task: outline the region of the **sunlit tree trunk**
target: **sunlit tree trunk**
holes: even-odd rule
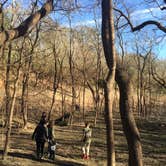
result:
[[[107,133],[107,163],[108,161],[107,165],[110,166],[114,166],[115,164],[115,155],[114,140],[113,123],[113,107],[114,93],[115,95],[114,90],[114,79],[111,77],[110,72],[107,77],[106,82],[104,86],[105,105],[105,118]]]
[[[14,83],[14,87],[12,96],[11,100],[11,104],[9,110],[8,118],[7,119],[6,132],[6,136],[4,148],[3,155],[3,159],[5,159],[8,153],[9,146],[10,142],[10,137],[11,133],[12,123],[14,108],[17,94],[18,88],[18,84],[20,75],[21,61],[22,53],[23,49],[23,45],[22,44],[21,52],[18,54],[20,55],[19,59],[19,63],[17,69],[16,77]]]

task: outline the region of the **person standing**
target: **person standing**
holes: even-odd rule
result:
[[[47,142],[48,137],[47,130],[45,126],[45,121],[41,120],[40,122],[35,129],[32,136],[32,139],[35,139],[36,143],[36,149],[37,159],[41,159],[43,157],[44,151],[44,147],[46,140]]]
[[[88,159],[91,157],[89,155],[91,142],[92,130],[90,127],[90,125],[91,124],[87,123],[86,122],[85,127],[83,130],[83,135],[82,139],[83,143],[82,150],[83,154],[82,158],[84,159]]]
[[[52,147],[56,147],[56,144],[54,130],[54,121],[49,121],[48,126],[47,124],[48,138],[48,153],[49,159],[50,159],[54,160],[55,158],[55,148],[53,151]]]

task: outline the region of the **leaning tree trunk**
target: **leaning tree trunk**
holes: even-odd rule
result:
[[[143,165],[142,156],[142,149],[141,145],[140,136],[138,129],[135,122],[132,110],[132,88],[130,76],[124,68],[119,68],[119,66],[116,70],[116,75],[115,77],[116,81],[118,84],[120,92],[120,112],[123,128],[127,141],[129,152],[129,161],[128,159],[129,166],[141,166]]]

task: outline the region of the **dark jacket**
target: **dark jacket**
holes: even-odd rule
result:
[[[32,136],[32,139],[36,138],[34,139],[37,141],[45,142],[48,138],[47,134],[47,130],[44,125],[43,125],[39,123],[40,124],[36,127]]]
[[[54,132],[54,128],[49,126],[48,124],[47,128],[48,126],[48,139],[50,140],[54,140],[55,139]]]

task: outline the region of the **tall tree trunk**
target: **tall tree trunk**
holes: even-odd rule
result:
[[[57,71],[58,73],[57,69],[58,71],[57,66],[57,55],[55,45],[54,43],[53,47],[54,61],[54,77],[53,88],[53,92],[51,105],[48,115],[48,119],[49,121],[52,113],[52,112],[55,101],[55,97],[59,82],[60,76],[58,80],[57,75]]]
[[[11,96],[10,89],[10,74],[11,60],[11,53],[12,47],[10,42],[9,44],[9,49],[7,58],[6,73],[5,89],[6,100],[4,101],[6,101],[5,105],[6,119],[5,126],[7,125],[7,121],[9,113],[10,107]]]
[[[10,142],[10,137],[12,125],[13,114],[14,110],[15,103],[17,94],[18,85],[20,73],[21,63],[21,58],[22,54],[21,52],[20,54],[19,61],[19,65],[18,65],[16,78],[14,84],[14,88],[11,102],[11,106],[10,106],[8,119],[6,129],[7,129],[5,143],[3,155],[3,159],[5,159],[8,153],[8,150]],[[22,48],[21,51],[22,52]]]
[[[140,99],[140,72],[141,68],[140,63],[140,58],[138,54],[137,56],[137,64],[138,62],[137,67],[137,106],[138,114],[140,117],[141,110],[140,112],[141,108],[140,110],[141,105],[140,102],[141,104]]]
[[[21,104],[21,110],[23,117],[23,124],[24,122],[23,127],[26,128],[27,122],[27,100],[28,96],[26,95],[28,95],[27,88],[28,84],[27,86],[28,83],[27,76],[24,72],[23,76],[22,87]]]
[[[97,94],[98,96],[96,89],[93,88],[93,84],[92,86],[88,80],[87,83],[87,84],[92,94],[93,100],[94,109],[95,113],[94,124],[96,127],[98,113],[98,98]]]
[[[114,141],[113,124],[113,111],[112,113],[113,108],[111,107],[113,107],[114,93],[115,95],[114,90],[114,79],[110,74],[110,72],[107,77],[106,84],[105,82],[104,88],[105,104],[105,120],[106,124],[107,140],[107,163],[108,161],[107,165],[110,166],[114,166],[115,164],[115,154]]]
[[[85,84],[86,86],[85,82],[85,78],[84,76],[83,85],[83,101],[82,105],[84,106],[82,106],[83,112],[82,111],[83,118],[83,122],[85,119],[85,97],[86,91]]]
[[[132,87],[130,77],[126,70],[123,68],[117,67],[116,71],[116,75],[115,77],[116,81],[118,84],[120,92],[120,112],[123,128],[127,141],[129,152],[129,161],[128,159],[129,166],[141,166],[143,165],[142,156],[142,149],[141,145],[140,136],[138,129],[135,122],[132,110]]]
[[[72,99],[71,107],[70,116],[70,122],[69,120],[70,125],[72,125],[74,116],[76,101],[76,95],[75,84],[74,71],[73,56],[73,51],[72,47],[73,41],[73,34],[71,24],[71,20],[70,16],[71,18],[70,14],[68,18],[69,20],[70,31],[69,42],[69,65],[70,71],[71,83]]]
[[[7,128],[6,137],[4,149],[3,158],[4,160],[6,156],[7,156],[9,144],[10,142],[10,138],[12,123],[14,109],[16,98],[17,93],[15,92],[17,92],[18,80],[17,78],[15,85],[14,86],[13,98],[12,96],[11,107],[9,113],[8,121],[7,124]]]
[[[107,65],[109,69],[109,75],[107,78],[107,84],[105,90],[105,100],[106,121],[107,133],[107,165],[110,166],[115,166],[115,157],[114,144],[114,140],[112,136],[113,134],[113,123],[112,114],[113,98],[110,98],[110,93],[113,92],[114,92],[114,83],[115,75],[116,63],[115,44],[114,37],[115,39],[114,24],[113,9],[113,5],[112,0],[103,0],[102,3],[102,40],[104,49],[104,53]]]
[[[23,75],[22,88],[21,106],[21,111],[23,115],[23,120],[24,124],[23,127],[26,128],[28,120],[28,110],[27,110],[28,105],[27,101],[28,103],[28,89],[29,83],[30,71],[32,63],[34,50],[38,40],[40,28],[40,26],[36,28],[36,34],[35,39],[33,43],[32,45],[31,43],[31,49],[29,55],[28,53],[29,59],[28,57],[28,62],[25,63],[25,70],[26,70]]]
[[[148,76],[149,76],[148,80],[149,88],[149,104],[148,115],[147,119],[151,114],[152,108],[152,85],[151,80],[152,82],[151,75],[151,55],[150,53],[148,64]]]

